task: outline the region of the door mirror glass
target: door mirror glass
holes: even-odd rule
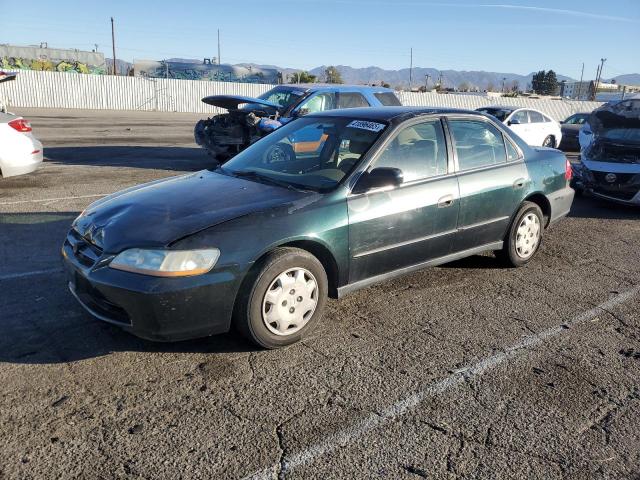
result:
[[[362,175],[358,181],[354,189],[354,193],[361,193],[375,189],[389,187],[395,187],[401,185],[403,181],[403,174],[400,169],[391,167],[378,167],[380,168],[375,168],[371,171]]]
[[[293,112],[293,116],[297,118],[297,117],[301,117],[306,115],[310,113],[309,109],[307,108],[299,108]]]
[[[512,118],[508,123],[509,126],[513,125],[517,125],[521,124],[520,120],[516,118]]]

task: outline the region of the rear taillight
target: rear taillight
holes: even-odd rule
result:
[[[8,121],[8,125],[19,132],[31,132],[32,130],[30,123],[25,120],[20,118],[21,119],[16,119],[9,122]]]
[[[568,182],[569,181],[572,179],[573,173],[571,164],[569,160],[567,159],[566,158],[565,171],[565,178]]]

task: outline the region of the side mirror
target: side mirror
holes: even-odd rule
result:
[[[566,121],[563,120],[559,121],[559,124],[565,124],[565,122]]]
[[[304,116],[310,113],[309,109],[305,108],[299,108],[301,109],[294,110],[293,115],[296,118]]]
[[[385,167],[379,167],[381,168],[376,168],[360,177],[354,189],[354,193],[363,193],[370,190],[388,187],[393,187],[401,185],[403,181],[403,174],[401,170],[397,168]]]
[[[519,120],[515,119],[510,119],[508,123],[509,126],[514,125],[518,125],[522,123]]]

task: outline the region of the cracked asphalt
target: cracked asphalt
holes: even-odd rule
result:
[[[190,342],[155,344],[138,339],[87,315],[67,291],[58,252],[72,218],[99,196],[142,182],[209,167],[213,162],[192,142],[191,128],[200,115],[181,114],[24,110],[45,146],[45,165],[33,175],[0,180],[0,478],[201,478],[205,479],[270,478],[588,479],[640,479],[640,211],[602,203],[591,198],[576,198],[570,217],[546,231],[541,251],[525,269],[501,269],[491,255],[477,256],[377,285],[328,304],[326,317],[310,339],[281,351],[256,350],[232,333]]]

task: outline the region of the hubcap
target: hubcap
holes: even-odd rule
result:
[[[318,301],[318,291],[317,282],[312,273],[303,268],[294,268],[286,271],[277,276],[271,283],[265,294],[262,304],[262,318],[265,325],[271,333],[281,336],[291,335],[305,326],[314,314]]]
[[[552,138],[551,137],[547,137],[544,142],[544,145],[542,146],[548,147],[552,147],[554,142]]]
[[[527,213],[522,219],[517,229],[515,245],[517,254],[521,258],[526,259],[532,256],[536,249],[539,243],[541,235],[541,229],[540,220],[536,214],[532,213]]]

